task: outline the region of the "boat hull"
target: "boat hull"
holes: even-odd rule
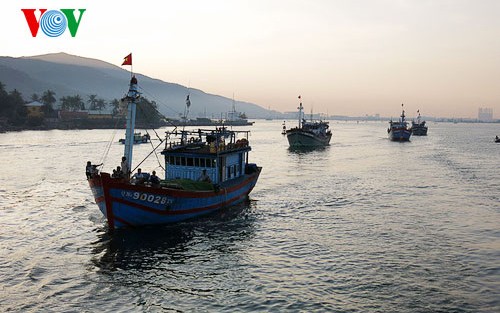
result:
[[[395,141],[409,141],[412,134],[413,133],[409,130],[401,128],[402,129],[397,128],[399,129],[389,129],[389,131],[388,135],[390,140]]]
[[[168,188],[159,188],[129,184],[124,180],[114,179],[107,173],[103,173],[88,180],[99,209],[106,218],[110,229],[128,227],[174,223],[189,219],[195,218],[244,201],[255,186],[261,171],[259,166],[256,172],[241,177],[225,184],[215,191],[191,191]]]
[[[298,148],[307,147],[320,147],[329,145],[331,138],[331,133],[324,136],[318,136],[309,132],[306,132],[298,130],[288,130],[286,134],[290,147]]]
[[[414,127],[410,130],[412,131],[412,135],[417,136],[426,136],[428,128],[426,127]]]

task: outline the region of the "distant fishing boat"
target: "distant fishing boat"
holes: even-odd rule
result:
[[[136,144],[146,143],[150,142],[150,136],[148,133],[143,135],[139,132],[138,133],[134,133],[133,139],[133,143]],[[119,139],[119,142],[125,145],[126,139],[121,138],[123,139]]]
[[[390,121],[390,126],[387,130],[388,134],[390,140],[395,141],[409,141],[410,138],[412,133],[410,129],[408,129],[408,125],[405,119],[405,112],[403,108],[402,113],[400,117],[399,121]],[[403,103],[402,105],[402,109],[403,107]]]
[[[412,125],[411,129],[412,135],[417,136],[426,136],[427,134],[428,127],[425,125],[426,123],[425,121],[421,121],[421,116],[419,110],[417,110],[418,115],[415,122],[415,120],[412,121]]]
[[[228,206],[244,201],[257,183],[261,170],[257,165],[249,162],[249,154],[251,147],[248,141],[249,131],[232,131],[222,126],[213,130],[181,131],[174,130],[167,133],[164,150],[160,153],[164,156],[165,179],[161,181],[158,177],[141,172],[133,181],[128,178],[129,170],[125,175],[121,174],[117,176],[95,170],[88,174],[88,181],[98,207],[107,220],[110,229],[148,225],[173,223],[207,214]],[[125,155],[122,159],[123,167],[131,169],[134,131],[136,103],[140,96],[135,75],[131,80],[128,94],[123,100],[128,103]]]
[[[250,126],[254,124],[254,122],[249,122],[245,113],[237,112],[235,107],[235,103],[234,96],[233,94],[232,104],[232,108],[231,111],[227,112],[225,121],[221,119],[221,120],[216,123],[220,125],[231,126]]]
[[[500,143],[500,139],[497,135],[495,138],[495,142],[498,143]]]
[[[299,110],[298,117],[298,127],[292,128],[285,131],[290,147],[295,148],[320,147],[329,145],[332,135],[331,131],[329,130],[329,126],[328,122],[320,121],[314,121],[311,119],[308,123],[303,116],[303,110],[302,101],[297,109]],[[300,95],[298,99],[301,99]]]

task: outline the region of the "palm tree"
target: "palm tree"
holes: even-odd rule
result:
[[[97,110],[101,111],[102,109],[106,107],[106,104],[104,99],[99,98],[99,100],[98,98],[95,105]]]
[[[89,105],[89,109],[92,110],[96,110],[97,100],[97,95],[93,94],[91,95],[89,95],[88,98],[89,98],[87,102]]]
[[[56,102],[57,101],[55,97],[56,93],[54,91],[50,90],[46,90],[40,99],[43,104],[44,104],[43,109],[43,111],[47,114],[49,114],[53,112],[54,111],[53,106]]]
[[[33,93],[31,96],[31,100],[34,101],[40,101],[40,97],[37,93]]]
[[[120,101],[116,98],[112,100],[111,104],[113,109],[112,112],[113,116],[117,115],[119,113],[120,109]]]

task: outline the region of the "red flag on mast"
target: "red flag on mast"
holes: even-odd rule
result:
[[[123,62],[122,65],[122,66],[125,65],[132,65],[132,53],[131,53],[125,57]]]

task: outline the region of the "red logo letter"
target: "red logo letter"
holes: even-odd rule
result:
[[[36,9],[21,9],[23,12],[30,29],[31,33],[34,38],[35,36],[36,38],[39,27],[39,23],[40,19],[37,21],[35,15],[35,13]],[[48,9],[39,9],[41,13],[40,14],[40,18],[44,13]]]

